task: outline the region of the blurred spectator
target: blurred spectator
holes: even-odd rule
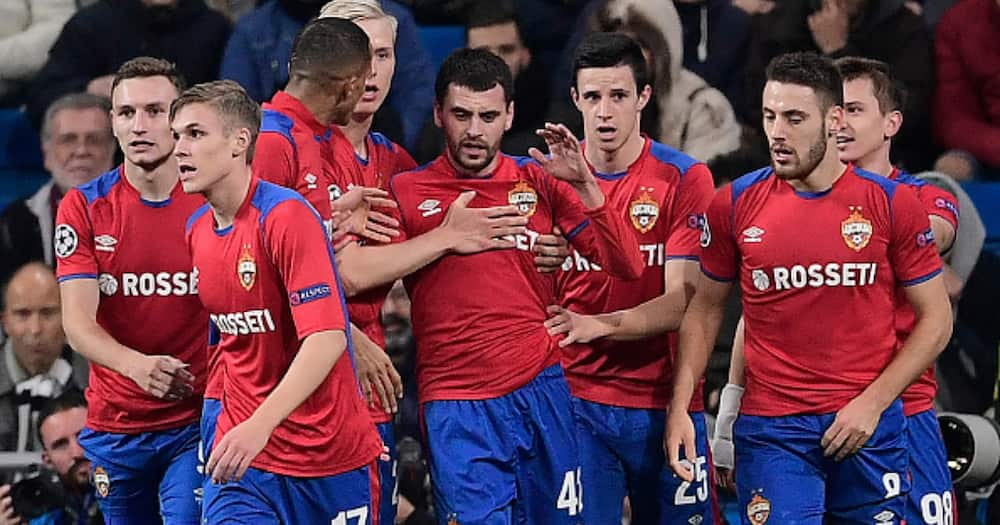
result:
[[[544,141],[534,133],[544,125],[549,103],[551,90],[547,71],[538,63],[533,61],[532,53],[523,42],[515,14],[516,10],[512,0],[478,0],[469,4],[465,23],[467,47],[488,50],[503,59],[511,71],[515,81],[514,98],[514,119],[511,129],[504,135],[500,150],[507,154],[523,156],[531,146],[543,149]],[[414,153],[414,158],[421,164],[431,161],[443,152],[444,142],[443,130],[434,125],[433,119],[427,120]]]
[[[3,349],[0,364],[0,450],[22,452],[42,449],[35,431],[39,411],[46,400],[57,396],[67,389],[76,388],[83,389],[86,385],[86,362],[82,357],[70,351],[66,345],[61,320],[59,289],[53,270],[37,261],[24,266],[15,273],[3,291],[2,325],[8,337]]]
[[[318,15],[324,0],[269,0],[246,16],[239,20],[225,49],[220,76],[240,83],[256,101],[266,101],[288,83],[288,63],[293,41],[307,20]],[[394,0],[380,0],[382,8],[398,20],[396,47],[397,63],[388,102],[376,115],[373,129],[384,133],[391,139],[411,149],[423,124],[430,113],[433,101],[434,72],[429,56],[420,41],[416,24],[410,11]],[[390,106],[396,115],[386,111]],[[394,119],[398,125],[391,125]]]
[[[254,10],[257,6],[257,0],[206,0],[206,4],[211,8],[221,13],[226,16],[230,23],[234,23],[244,16]]]
[[[66,93],[84,91],[110,98],[112,74],[127,60],[144,55],[166,59],[176,63],[178,69],[191,84],[213,80],[217,78],[224,47],[229,34],[229,23],[222,14],[207,7],[203,0],[99,0],[96,4],[82,9],[70,18],[50,52],[48,61],[37,77],[28,102],[29,119],[38,127],[45,110],[53,101]]]
[[[59,482],[57,487],[48,487],[50,497],[59,494],[62,502],[40,516],[29,521],[27,525],[95,525],[105,523],[98,507],[94,489],[90,482],[90,461],[86,459],[77,438],[85,425],[87,410],[85,398],[79,390],[71,389],[45,403],[39,414],[38,431],[43,446],[42,459],[45,468],[57,474]],[[14,502],[7,492],[8,486],[0,487],[0,525],[19,522],[20,516],[4,514],[2,509],[10,508]],[[48,505],[56,504],[49,500]]]
[[[904,0],[824,0],[775,2],[772,7],[766,0],[742,0],[741,3],[754,4],[763,13],[753,18],[747,70],[747,98],[740,117],[745,124],[756,127],[761,120],[759,95],[764,85],[764,70],[769,61],[779,54],[796,51],[817,51],[830,57],[859,56],[881,60],[891,66],[894,76],[903,83],[909,95],[902,130],[893,141],[892,162],[910,172],[918,172],[929,168],[934,158],[934,146],[931,138],[929,113],[926,109],[930,103],[933,75],[930,34],[920,16],[904,6]]]
[[[739,147],[741,130],[735,118],[732,107],[721,92],[707,84],[701,77],[682,67],[684,53],[680,20],[673,3],[669,0],[599,0],[589,7],[584,31],[622,32],[634,38],[640,45],[647,60],[653,95],[642,113],[641,130],[648,135],[701,161],[708,162],[719,156],[733,152]],[[582,124],[579,113],[568,101],[555,103],[549,120],[566,123],[579,134]],[[555,80],[570,86],[573,79],[567,74],[568,80]]]
[[[1000,180],[1000,0],[964,0],[945,13],[938,26],[936,43],[937,87],[934,109],[936,137],[943,146],[969,153],[950,152],[939,160],[935,169],[962,180],[978,177]]]
[[[85,93],[73,93],[56,100],[47,110],[42,124],[41,141],[45,166],[53,178],[32,196],[12,202],[0,214],[0,282],[6,281],[15,269],[29,261],[43,261],[52,267],[55,263],[52,244],[54,220],[58,204],[67,190],[86,182],[111,169],[115,147],[110,124],[110,102],[105,98]]]
[[[93,1],[67,0],[23,0],[0,2],[0,106],[11,106],[18,105],[24,88],[45,63],[49,49],[55,41],[66,22],[82,2],[85,6]]]
[[[733,106],[736,114],[741,112],[734,106],[745,101],[744,90],[746,86],[744,67],[750,34],[750,17],[743,11],[732,5],[731,0],[675,0],[675,4],[683,29],[683,67],[701,77],[709,84],[722,92]]]

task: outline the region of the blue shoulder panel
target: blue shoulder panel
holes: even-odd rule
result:
[[[868,171],[855,167],[854,168],[854,172],[861,178],[876,183],[886,194],[888,200],[891,204],[898,183],[889,179]]]
[[[116,167],[111,170],[86,183],[76,187],[84,196],[88,204],[92,203],[95,199],[106,197],[110,192],[113,186],[120,181],[119,167]]]
[[[300,194],[293,190],[261,180],[259,181],[254,195],[251,201],[252,206],[260,211],[260,222],[262,225],[268,214],[276,207],[283,202],[290,200],[295,200],[300,202],[313,213],[317,221],[322,222],[320,216],[315,210]]]
[[[281,134],[295,147],[295,141],[291,132],[294,123],[292,119],[286,115],[278,111],[271,109],[266,109],[262,111],[262,118],[260,132],[272,132]]]
[[[661,162],[675,166],[680,172],[682,176],[686,174],[690,167],[698,163],[698,161],[682,152],[653,140],[650,149],[650,154],[656,159]]]
[[[732,182],[732,200],[735,210],[735,204],[741,194],[753,185],[766,180],[771,176],[773,172],[772,168],[768,166],[746,174]]]
[[[395,144],[390,140],[386,136],[379,132],[371,132],[369,135],[374,145],[380,145],[392,152],[395,152]]]
[[[210,207],[209,203],[205,203],[194,211],[189,217],[186,223],[185,230],[185,234],[189,233],[195,222],[207,212],[209,211]]]

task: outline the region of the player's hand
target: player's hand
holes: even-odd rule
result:
[[[232,428],[212,450],[205,468],[206,473],[212,479],[213,483],[225,483],[229,481],[239,481],[245,473],[251,463],[266,445],[274,428],[258,422],[252,415],[250,418]]]
[[[531,252],[535,255],[534,262],[537,272],[546,273],[554,272],[560,269],[564,261],[570,254],[568,241],[563,236],[561,231],[557,225],[553,230],[553,234],[542,234],[537,237]]]
[[[594,316],[580,314],[569,310],[557,305],[551,305],[547,307],[547,312],[550,317],[543,323],[550,336],[566,334],[558,343],[561,348],[574,343],[587,343],[607,336],[611,331],[608,325]]]
[[[394,415],[398,410],[398,399],[403,398],[403,386],[401,377],[394,367],[387,353],[368,338],[354,337],[354,354],[358,380],[369,406],[374,408],[374,400],[373,391],[378,398],[384,411]]]
[[[536,147],[528,150],[529,155],[545,169],[551,175],[572,185],[577,185],[591,182],[595,180],[593,175],[586,163],[580,142],[564,124],[553,124],[547,122],[543,129],[536,130],[536,134],[543,138],[549,150],[549,157],[544,156]]]
[[[392,238],[399,236],[399,222],[390,216],[375,210],[373,208],[389,209],[398,207],[386,191],[374,188],[355,186],[335,200],[331,201],[331,205],[334,227],[334,239],[342,238],[348,234],[359,236],[381,243],[390,242]]]
[[[868,401],[864,396],[860,395],[852,400],[838,412],[833,423],[824,434],[820,443],[824,450],[824,456],[834,456],[836,461],[840,461],[860,450],[875,432],[881,416],[882,411],[875,404]]]
[[[843,48],[848,44],[849,26],[850,22],[848,12],[843,0],[824,0],[821,9],[808,16],[807,21],[815,43],[824,54],[830,54]]]
[[[10,495],[11,485],[6,484],[4,485],[0,485],[0,525],[22,525],[25,523],[23,519],[15,513],[13,506],[13,501]]]
[[[175,357],[164,355],[147,355],[136,352],[131,365],[128,370],[126,375],[147,393],[157,398],[169,400],[178,400],[193,394],[195,377],[187,369],[188,365]]]
[[[439,228],[447,235],[447,244],[455,253],[470,254],[488,250],[513,248],[516,244],[511,236],[524,233],[529,219],[519,213],[516,206],[502,206],[486,208],[469,208],[468,205],[476,195],[476,191],[466,191],[459,195],[449,207],[445,217]]]
[[[696,461],[696,454],[695,431],[693,423],[687,411],[672,411],[668,410],[666,431],[664,438],[664,444],[666,456],[669,465],[675,474],[682,479],[692,483],[696,479],[693,467]],[[680,454],[682,447],[685,455],[681,458]]]

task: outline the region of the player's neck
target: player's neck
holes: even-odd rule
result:
[[[366,139],[370,131],[373,120],[374,114],[366,115],[353,115],[346,126],[341,126],[340,129],[350,141],[356,154],[362,158],[367,159],[369,155]]]
[[[639,158],[645,145],[645,140],[638,131],[638,126],[635,133],[616,150],[608,151],[595,147],[596,141],[587,140],[586,144],[590,146],[585,149],[585,157],[598,173],[609,174],[624,172]]]
[[[176,159],[171,153],[161,164],[151,168],[138,165],[126,160],[124,164],[124,172],[127,180],[139,193],[142,199],[153,202],[161,202],[169,199],[178,181],[178,169]]]
[[[242,163],[205,190],[204,195],[213,211],[215,227],[221,229],[229,227],[233,222],[236,214],[246,198],[251,182],[251,166]]]
[[[791,180],[787,181],[797,190],[803,192],[816,193],[829,190],[833,185],[843,174],[847,166],[839,160],[838,152],[835,146],[828,143],[824,157],[812,172],[808,174],[805,178]]]
[[[894,169],[889,157],[889,144],[887,141],[884,146],[856,160],[854,164],[861,169],[871,172],[884,177],[889,177]]]
[[[309,112],[320,125],[327,126],[332,125],[333,121],[334,113],[333,109],[329,107],[329,98],[323,94],[318,93],[304,84],[297,84],[294,85],[290,84],[286,87],[285,92],[299,101]]]

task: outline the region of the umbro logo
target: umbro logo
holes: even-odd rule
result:
[[[742,231],[743,237],[742,241],[745,243],[758,243],[762,242],[762,237],[766,231],[756,226],[752,226]]]
[[[315,175],[311,173],[307,173],[304,177],[304,179],[307,184],[307,189],[316,189],[317,185],[316,183],[318,179]]]
[[[115,246],[119,241],[111,235],[104,234],[98,236],[94,238],[95,244],[95,250],[99,251],[114,252],[115,250]]]
[[[440,201],[433,199],[427,199],[418,205],[418,210],[422,211],[422,217],[428,217],[436,214],[442,212],[440,205]]]

